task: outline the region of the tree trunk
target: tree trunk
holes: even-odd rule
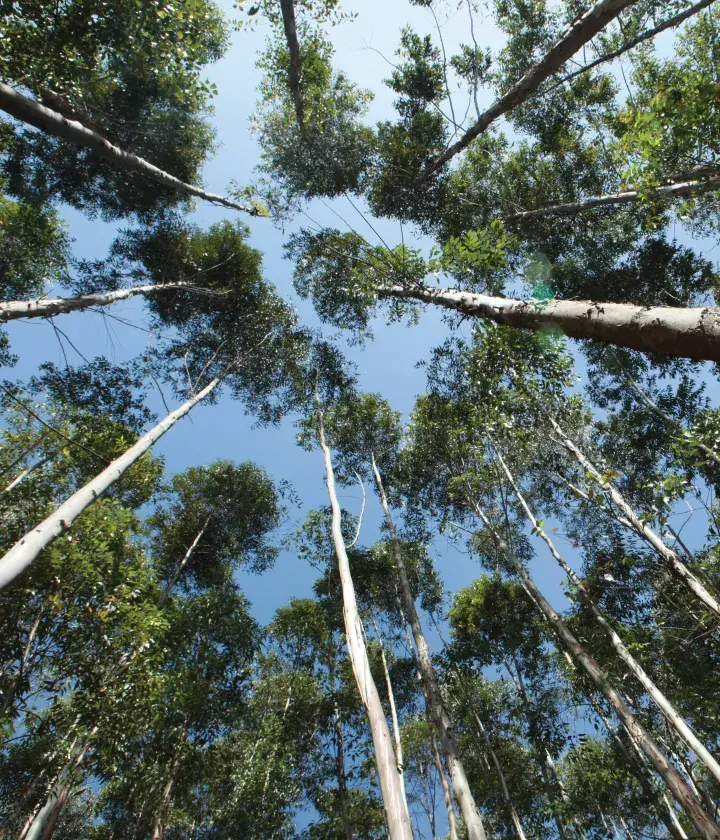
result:
[[[168,596],[183,570],[191,558],[199,542],[207,528],[211,517],[209,516],[198,533],[196,535],[170,580],[168,581],[161,594],[157,604],[158,608],[162,607]]]
[[[304,107],[300,83],[301,79],[302,58],[297,33],[294,4],[293,0],[280,0],[281,11],[287,48],[289,53],[289,64],[288,71],[289,87],[295,110],[299,129],[303,134],[305,125]]]
[[[65,298],[40,298],[32,300],[24,300],[0,302],[0,323],[23,318],[49,317],[100,306],[107,306],[140,295],[146,296],[159,292],[178,289],[211,295],[222,295],[223,291],[215,291],[196,286],[188,282],[176,282],[174,283],[151,284],[112,291]]]
[[[171,802],[172,792],[179,772],[181,761],[181,756],[179,753],[174,759],[169,777],[163,790],[161,805],[153,830],[152,836],[152,840],[162,840],[164,836],[165,826]]]
[[[403,796],[407,805],[407,800],[404,775],[404,760],[397,709],[384,646],[382,638],[374,618],[371,619],[380,645],[381,657],[391,713],[391,718],[393,730],[393,737],[395,748],[396,761],[403,791]]]
[[[598,0],[588,9],[577,17],[547,54],[489,108],[480,117],[463,135],[459,140],[431,162],[433,171],[441,167],[462,151],[497,119],[521,104],[537,91],[541,84],[555,73],[575,54],[619,15],[625,9],[634,4],[638,0]]]
[[[214,391],[226,374],[214,379],[201,391],[167,416],[164,420],[144,435],[130,448],[87,484],[56,509],[53,514],[22,537],[0,560],[0,589],[6,586],[27,569],[40,553],[58,537],[65,533],[83,512],[92,504],[168,431],[198,403]]]
[[[446,807],[448,823],[449,840],[459,840],[457,830],[457,823],[450,788],[445,774],[445,770],[438,749],[434,729],[430,720],[430,734],[431,746],[434,760],[443,792],[444,802]]]
[[[6,695],[3,700],[0,710],[0,719],[4,718],[10,710],[14,701],[18,686],[25,672],[30,655],[31,648],[37,632],[44,610],[44,606],[41,606],[39,613],[29,633],[24,647],[22,656],[18,665],[18,670],[11,683]]]
[[[0,82],[0,108],[19,121],[29,124],[47,134],[70,142],[82,148],[88,148],[102,158],[121,169],[140,174],[165,186],[196,197],[233,209],[258,215],[258,211],[254,208],[239,204],[219,195],[206,192],[200,188],[184,182],[142,158],[124,150],[109,141],[96,132],[73,120],[68,119],[34,100],[24,96],[5,83]]]
[[[637,350],[699,360],[720,361],[720,309],[713,307],[684,308],[676,307],[645,307],[632,304],[570,300],[517,300],[452,289],[436,289],[425,286],[380,285],[375,289],[380,298],[412,299],[457,311],[467,316],[487,319],[496,323],[533,331],[557,328],[569,338],[592,339],[608,344]]]
[[[603,481],[600,473],[562,429],[553,418],[549,417],[552,426],[565,448],[569,450],[583,467],[598,483],[600,488],[606,492],[612,501],[630,523],[634,531],[651,545],[663,560],[672,574],[682,582],[715,616],[720,617],[720,603],[687,567],[673,550],[669,548],[655,532],[640,520],[634,511],[611,481]]]
[[[341,510],[337,496],[331,457],[325,438],[322,410],[317,399],[319,440],[324,456],[326,471],[326,481],[332,512],[332,535],[337,559],[343,599],[343,616],[350,659],[359,693],[366,710],[371,731],[377,769],[390,840],[413,840],[410,817],[404,799],[390,733],[371,672],[355,595],[349,562],[341,529]]]
[[[619,48],[609,53],[604,54],[575,71],[569,74],[549,89],[544,90],[545,94],[602,64],[615,59],[642,43],[671,28],[675,28],[716,1],[717,0],[701,0],[688,8],[648,30],[629,40]]]
[[[473,506],[481,519],[489,529],[499,548],[506,557],[518,576],[526,592],[565,647],[571,652],[589,678],[607,700],[625,726],[635,739],[650,762],[693,823],[704,840],[720,840],[720,828],[706,812],[702,803],[694,794],[683,777],[661,751],[650,734],[635,716],[599,666],[578,641],[538,588],[531,576],[487,518],[481,507],[473,502]]]
[[[345,766],[344,745],[344,739],[338,709],[336,703],[334,711],[335,716],[336,748],[336,770],[338,782],[338,792],[343,830],[346,840],[354,840],[354,835],[349,816],[347,786],[347,778]]]
[[[471,710],[473,718],[485,744],[487,750],[490,755],[493,764],[501,787],[502,795],[508,808],[515,831],[519,840],[527,840],[521,823],[511,798],[499,760],[493,748],[487,732],[474,707]]]
[[[676,733],[683,739],[715,779],[720,783],[720,765],[698,738],[690,727],[627,649],[616,631],[595,604],[581,579],[565,561],[530,509],[524,497],[519,490],[509,469],[500,452],[496,449],[496,454],[513,491],[535,532],[544,541],[553,557],[576,587],[581,599],[590,611],[593,617],[610,639],[612,645],[619,657],[645,689]]]
[[[570,202],[518,213],[505,217],[506,221],[511,222],[523,221],[555,215],[570,215],[582,213],[601,207],[637,203],[643,197],[637,190],[629,190],[617,193],[591,197],[574,202]],[[720,190],[720,175],[713,175],[707,178],[698,180],[691,180],[659,187],[648,192],[648,198],[659,200],[670,200]]]
[[[27,477],[50,461],[53,456],[51,454],[46,456],[25,469],[2,490],[3,495],[11,491],[24,482]]]
[[[372,456],[371,463],[391,542],[400,585],[400,592],[412,632],[425,696],[433,722],[439,732],[441,745],[447,761],[454,793],[468,832],[468,840],[486,840],[482,819],[473,797],[452,729],[452,725],[439,688],[429,649],[422,628],[415,604],[383,484],[374,456]]]

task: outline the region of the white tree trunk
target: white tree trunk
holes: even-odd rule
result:
[[[332,536],[337,559],[343,599],[343,616],[350,659],[359,693],[366,710],[371,731],[377,769],[390,840],[412,840],[412,831],[410,818],[403,793],[391,736],[372,674],[363,637],[363,630],[358,611],[350,567],[341,527],[341,510],[337,496],[331,457],[325,438],[322,410],[318,404],[319,441],[324,455],[327,487],[332,513]]]
[[[694,794],[683,777],[662,752],[644,726],[635,716],[599,666],[578,641],[538,588],[532,578],[501,536],[490,523],[481,507],[470,500],[481,519],[490,530],[499,548],[506,557],[518,576],[526,592],[565,647],[570,651],[591,681],[607,700],[683,809],[691,820],[704,840],[720,840],[720,828],[708,814],[699,798]]]
[[[720,765],[682,717],[624,645],[619,635],[594,603],[582,580],[561,556],[551,539],[540,525],[517,486],[511,472],[499,451],[496,450],[496,455],[507,477],[511,487],[535,533],[544,541],[553,557],[575,586],[582,600],[592,613],[593,617],[610,639],[612,645],[619,657],[651,697],[670,725],[698,757],[711,775],[720,783]]]
[[[0,589],[6,586],[26,570],[42,551],[58,537],[65,533],[84,511],[92,504],[168,431],[198,403],[215,390],[222,380],[221,376],[214,379],[196,395],[170,414],[160,423],[144,435],[130,448],[87,484],[56,509],[53,514],[22,537],[0,560]]]
[[[373,455],[371,462],[376,484],[391,542],[400,585],[400,592],[412,632],[425,696],[433,722],[439,732],[441,745],[447,761],[454,793],[468,832],[468,840],[486,840],[482,819],[471,791],[452,729],[452,725],[440,691],[428,647],[414,601],[411,588],[381,477]]]
[[[71,142],[83,148],[88,148],[99,156],[123,170],[139,173],[163,185],[204,200],[253,215],[259,215],[256,209],[234,202],[222,196],[209,193],[198,187],[184,182],[142,158],[116,146],[96,132],[73,120],[69,119],[34,100],[24,96],[5,83],[0,82],[0,108],[19,121],[29,124],[45,133]]]
[[[107,292],[97,293],[67,298],[40,298],[32,300],[0,301],[0,323],[23,318],[49,317],[100,306],[107,306],[140,295],[149,295],[159,292],[180,289],[197,292],[201,294],[218,295],[223,293],[202,288],[187,282],[176,282],[172,283],[150,284]]]
[[[578,15],[561,37],[541,60],[527,71],[527,73],[488,108],[460,139],[432,161],[433,170],[438,169],[467,147],[474,139],[486,131],[494,121],[524,102],[539,88],[541,84],[555,73],[575,54],[619,15],[625,9],[634,4],[638,0],[597,0],[583,13]]]
[[[438,749],[432,722],[430,722],[430,734],[431,746],[434,760],[443,792],[444,801],[446,808],[448,823],[449,840],[459,840],[457,830],[457,823],[450,788],[445,774],[445,770]]]
[[[515,222],[556,215],[572,215],[586,212],[599,207],[620,205],[637,203],[642,196],[637,190],[628,190],[622,192],[586,198],[578,201],[555,205],[528,211],[519,212],[505,217],[506,221]],[[686,181],[658,187],[648,193],[649,198],[670,200],[689,196],[702,194],[720,189],[720,175],[713,175],[704,179]]]
[[[521,300],[497,297],[453,289],[437,289],[425,286],[380,285],[375,290],[380,298],[411,299],[457,311],[470,317],[482,318],[500,324],[533,331],[556,327],[569,338],[592,339],[608,344],[642,351],[701,360],[720,361],[720,309],[713,307],[682,308],[678,307],[645,307],[632,304],[570,300]]]
[[[565,448],[572,453],[577,460],[607,494],[631,525],[633,530],[650,544],[667,565],[669,569],[711,612],[720,618],[720,603],[717,599],[687,567],[673,550],[668,547],[664,542],[651,528],[641,521],[632,508],[611,481],[604,481],[599,471],[568,436],[551,416],[550,421]]]

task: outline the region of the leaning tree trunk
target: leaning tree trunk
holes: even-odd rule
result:
[[[595,620],[610,639],[612,645],[619,657],[651,697],[670,725],[698,757],[711,775],[720,783],[720,765],[682,717],[624,645],[619,635],[595,604],[581,579],[565,561],[532,512],[514,480],[513,476],[500,452],[496,451],[497,456],[512,489],[535,533],[544,541],[553,557],[575,586],[583,603],[587,606]]]
[[[600,473],[552,417],[548,417],[562,444],[566,448],[609,496],[615,506],[619,509],[636,533],[652,546],[665,563],[671,573],[683,583],[716,617],[720,617],[720,602],[687,567],[673,550],[669,548],[659,536],[639,518],[612,481],[604,481]]]
[[[213,392],[223,379],[225,374],[214,379],[201,391],[167,416],[164,420],[143,436],[121,456],[112,462],[109,466],[57,508],[54,513],[20,539],[0,560],[0,589],[6,586],[26,570],[44,549],[58,537],[65,533],[84,511],[90,506],[111,486],[180,419],[190,412],[192,408]]]
[[[411,299],[457,311],[469,317],[483,318],[499,324],[534,331],[557,329],[570,338],[592,339],[608,344],[637,350],[699,360],[720,361],[720,310],[715,307],[690,308],[670,307],[645,307],[627,303],[600,302],[571,300],[521,300],[491,296],[454,289],[433,288],[419,284],[414,286],[382,285],[375,289],[380,298]]]
[[[293,0],[280,0],[281,10],[286,43],[289,55],[288,79],[290,91],[300,132],[303,133],[305,128],[305,121],[304,106],[301,85],[301,79],[302,59],[298,37],[294,4]]]
[[[319,440],[324,456],[326,471],[326,481],[332,513],[332,536],[337,559],[343,600],[343,616],[350,659],[359,693],[367,714],[371,732],[378,775],[390,840],[413,840],[410,817],[404,798],[391,736],[370,667],[357,605],[350,567],[341,527],[341,510],[337,495],[330,451],[326,443],[322,410],[318,403],[318,418]]]
[[[22,122],[29,124],[47,134],[70,142],[82,148],[87,148],[105,160],[121,169],[139,174],[168,187],[198,198],[233,209],[258,215],[257,209],[236,203],[222,196],[209,193],[198,187],[184,182],[142,158],[118,147],[96,132],[73,120],[69,119],[34,100],[24,96],[5,83],[0,82],[0,109]]]
[[[442,748],[446,757],[454,793],[468,832],[469,840],[486,840],[482,819],[472,794],[452,729],[452,725],[442,697],[415,603],[383,484],[374,456],[372,456],[371,463],[392,546],[393,554],[400,584],[400,592],[411,628],[417,654],[417,660],[425,696],[433,722],[437,728]]]
[[[550,77],[620,14],[626,8],[634,4],[638,0],[597,0],[593,5],[574,20],[560,38],[539,62],[531,67],[520,80],[516,83],[480,116],[476,122],[462,135],[460,139],[432,161],[432,169],[438,169],[467,147],[474,139],[486,131],[493,122],[527,100]]]
[[[0,302],[0,323],[23,318],[50,317],[100,306],[108,306],[139,295],[146,296],[159,292],[178,289],[211,295],[222,295],[223,291],[214,291],[196,286],[188,282],[175,282],[173,283],[151,284],[112,291],[65,298],[43,298]]]
[[[549,603],[525,568],[490,522],[481,507],[471,500],[472,505],[480,518],[489,529],[498,546],[519,578],[527,594],[565,647],[571,652],[591,681],[603,695],[640,746],[643,752],[695,826],[703,840],[720,840],[720,828],[706,811],[701,801],[693,792],[683,777],[662,752],[644,726],[634,715],[606,675],[575,637],[562,619]]]
[[[443,796],[447,814],[448,824],[449,840],[459,840],[457,830],[457,823],[452,798],[452,796],[438,748],[434,729],[431,721],[429,721],[431,747],[436,768],[443,792]]]
[[[159,609],[163,606],[173,587],[190,560],[197,546],[204,534],[212,517],[208,516],[199,532],[197,533],[171,578],[164,587],[157,604]]]

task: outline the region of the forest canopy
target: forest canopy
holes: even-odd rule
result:
[[[720,274],[720,5],[714,0],[399,0],[342,4],[337,0],[102,0],[0,1],[0,839],[73,840],[720,840]],[[390,54],[354,37],[366,20],[395,40]],[[114,326],[142,333],[123,350]],[[380,376],[364,368],[381,354]]]

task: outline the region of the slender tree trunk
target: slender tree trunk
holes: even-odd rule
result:
[[[500,324],[533,331],[557,328],[569,338],[592,339],[608,344],[637,350],[699,360],[720,361],[720,309],[713,307],[684,308],[676,307],[646,307],[625,303],[599,302],[572,300],[521,300],[490,296],[456,289],[437,289],[425,286],[381,285],[375,289],[380,298],[411,299],[457,311],[469,317],[483,318]]]
[[[46,456],[25,469],[2,490],[3,495],[11,491],[21,484],[31,475],[37,470],[49,462],[53,456],[51,455]]]
[[[18,671],[12,680],[0,709],[0,719],[4,718],[10,710],[14,701],[17,690],[24,673],[26,669],[32,647],[44,610],[42,605],[34,623],[28,635],[18,667]]]
[[[432,161],[433,170],[438,169],[467,147],[474,139],[486,131],[493,122],[525,101],[538,90],[541,84],[555,73],[575,54],[619,15],[625,9],[634,4],[638,0],[598,0],[583,13],[578,16],[544,57],[490,107],[480,117],[460,139]]]
[[[447,760],[454,793],[468,832],[468,840],[486,840],[482,819],[473,797],[452,729],[452,725],[439,688],[429,649],[422,628],[415,604],[383,484],[374,456],[372,456],[371,463],[391,542],[400,585],[400,592],[412,632],[425,696],[433,722],[439,732],[441,745]]]
[[[487,750],[491,758],[501,788],[502,794],[508,808],[515,831],[519,840],[527,840],[520,820],[513,803],[506,782],[503,771],[486,730],[481,720],[474,707],[471,710],[472,716],[484,742]]]
[[[179,773],[181,761],[181,757],[179,753],[174,759],[169,777],[164,787],[160,809],[155,822],[152,835],[152,840],[162,840],[164,836],[166,822],[171,802],[173,789]]]
[[[625,374],[629,383],[642,402],[669,425],[679,430],[683,437],[699,449],[712,461],[720,465],[720,455],[714,450],[692,436],[690,432],[679,422],[666,412],[662,410],[627,372]]]
[[[162,607],[173,587],[192,556],[196,548],[207,528],[211,518],[209,515],[198,533],[196,535],[191,544],[188,548],[182,560],[176,569],[173,575],[164,588],[158,601],[158,608]]]
[[[640,201],[642,194],[636,190],[629,190],[612,194],[589,197],[575,202],[569,202],[517,213],[507,216],[505,221],[512,222],[525,221],[555,215],[577,215],[601,207],[634,204]],[[720,189],[720,175],[712,175],[703,179],[685,181],[662,186],[650,191],[647,197],[658,200],[670,200],[695,195],[700,195]]]
[[[473,501],[473,505],[480,518],[490,530],[500,550],[504,554],[515,571],[528,595],[563,644],[573,655],[591,681],[605,697],[620,719],[640,745],[641,749],[693,823],[704,840],[720,840],[720,828],[707,813],[702,803],[694,794],[683,777],[661,751],[650,734],[635,716],[599,666],[578,641],[538,588],[531,576],[487,518],[482,508]]]
[[[76,772],[81,766],[90,748],[93,737],[99,728],[95,725],[78,754],[64,766],[48,795],[44,804],[36,814],[28,828],[20,836],[17,840],[46,840],[46,837],[51,837],[62,809],[67,800]],[[50,834],[45,834],[46,829],[50,829]]]
[[[388,696],[391,714],[392,728],[396,759],[405,801],[407,805],[407,801],[404,773],[404,760],[397,709],[384,646],[381,634],[373,616],[372,621],[378,641],[380,645],[381,659]]]
[[[188,282],[176,282],[174,283],[150,284],[112,291],[65,298],[40,298],[32,300],[21,300],[0,302],[0,323],[23,318],[50,317],[90,308],[108,306],[139,295],[146,296],[161,292],[180,289],[210,295],[222,295],[223,291],[214,291],[195,286]]]
[[[443,796],[447,814],[448,824],[449,840],[459,840],[457,830],[457,822],[452,800],[452,796],[441,758],[438,749],[434,728],[431,721],[429,721],[431,746],[435,765],[443,792]]]
[[[56,509],[53,514],[22,537],[0,560],[0,589],[6,586],[26,570],[42,551],[58,537],[65,533],[83,512],[91,505],[111,486],[180,419],[190,412],[192,408],[215,390],[222,380],[221,376],[212,380],[208,385],[139,439],[136,443],[87,484]]]
[[[335,719],[334,724],[336,736],[336,770],[338,782],[338,792],[343,830],[346,840],[354,840],[354,834],[350,820],[348,804],[347,779],[345,765],[344,744],[344,740],[338,708],[336,703],[334,711]]]
[[[116,146],[96,132],[73,120],[68,119],[34,100],[24,96],[5,83],[0,82],[0,108],[11,116],[40,130],[46,134],[68,141],[82,148],[88,148],[96,154],[120,169],[137,173],[170,188],[229,208],[258,215],[258,211],[254,208],[239,204],[219,195],[209,193],[196,186],[184,182],[142,158]]]
[[[673,840],[688,840],[687,835],[681,825],[666,793],[660,795],[656,792],[646,771],[648,760],[637,742],[633,738],[630,732],[626,729],[627,736],[634,749],[636,754],[635,758],[631,755],[622,739],[595,698],[589,696],[589,700],[594,710],[603,723],[611,738],[615,741],[629,768],[633,769],[647,799],[652,802],[658,817],[668,830]]]
[[[593,61],[566,76],[551,88],[544,91],[545,94],[559,86],[566,83],[600,65],[619,57],[640,44],[671,28],[675,28],[710,5],[717,0],[700,0],[698,2],[654,27],[629,40],[618,49],[602,55]]]
[[[412,840],[411,820],[404,799],[390,733],[370,667],[355,595],[351,572],[341,528],[341,510],[337,495],[330,451],[326,443],[322,410],[318,401],[318,414],[319,440],[324,456],[326,471],[326,481],[332,512],[332,535],[337,559],[343,599],[343,616],[350,659],[359,693],[366,710],[371,731],[379,780],[390,840]]]
[[[720,783],[720,765],[682,717],[624,645],[619,635],[594,603],[582,580],[565,561],[530,509],[524,497],[519,490],[509,469],[500,452],[496,450],[496,454],[514,493],[534,530],[545,543],[556,561],[576,587],[581,599],[610,640],[612,645],[619,657],[645,689],[676,733],[683,739],[715,779]]]
[[[715,616],[720,617],[720,603],[687,567],[673,550],[669,548],[651,528],[642,522],[620,492],[611,481],[604,481],[600,473],[551,416],[550,421],[565,448],[573,454],[575,458],[609,496],[613,503],[630,523],[634,531],[651,545],[663,560],[672,574],[682,582]]]
[[[304,107],[300,82],[301,80],[302,58],[298,39],[294,4],[293,0],[280,0],[281,11],[286,42],[289,54],[288,78],[290,91],[294,106],[299,129],[304,133],[305,123]]]

